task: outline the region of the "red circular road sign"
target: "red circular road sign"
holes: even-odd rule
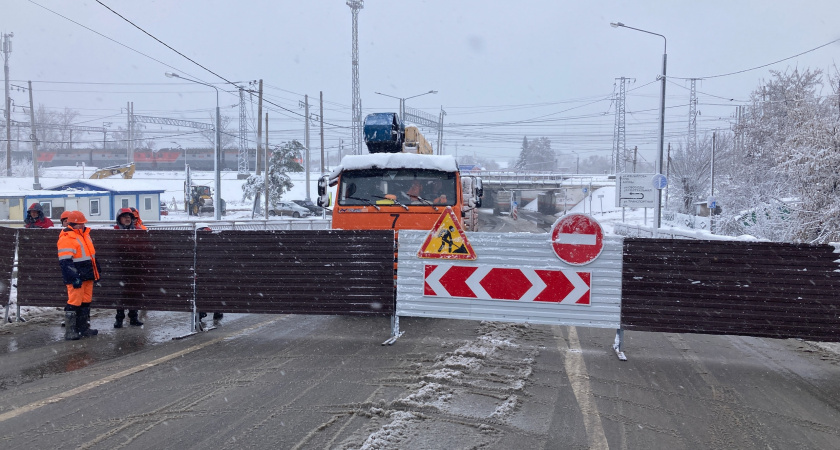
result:
[[[555,252],[560,259],[568,264],[575,265],[584,265],[592,262],[599,256],[603,249],[603,230],[598,222],[593,218],[584,214],[572,214],[561,217],[553,226],[551,234],[552,246]]]

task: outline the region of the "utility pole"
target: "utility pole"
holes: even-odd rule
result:
[[[714,210],[717,202],[714,198],[714,160],[715,156],[716,144],[716,132],[713,132],[713,142],[711,156],[711,164],[710,173],[711,183],[710,196],[712,201],[712,205],[707,204],[710,208],[710,216],[709,220],[710,226],[710,232],[714,233]]]
[[[264,161],[265,169],[264,173],[265,205],[264,213],[265,215],[265,219],[268,220],[269,216],[269,159],[268,132],[268,113],[265,113],[265,122],[266,140],[264,152]],[[261,87],[262,85],[262,79],[261,81]]]
[[[439,117],[438,131],[437,150],[437,155],[442,155],[443,147],[442,149],[443,135],[443,120],[446,114],[441,105]]]
[[[352,130],[352,144],[353,154],[359,155],[362,154],[362,144],[363,136],[361,115],[362,113],[362,105],[360,93],[359,70],[358,31],[358,15],[360,10],[364,8],[364,0],[347,0],[346,3],[351,9],[352,19],[352,110],[351,124]],[[307,190],[307,200],[309,198]]]
[[[633,173],[636,173],[637,155],[638,151],[638,147],[634,145],[633,169]]]
[[[671,159],[670,157],[671,145],[669,142],[667,151],[666,174],[666,180],[668,180],[668,184],[665,189],[665,209],[668,210],[669,192],[669,188],[671,183],[670,180],[670,171]]]
[[[262,117],[263,95],[263,80],[260,78],[259,83],[258,97],[257,134],[257,138],[255,170],[256,175],[259,176],[261,173],[260,165],[260,161],[262,154],[262,149],[261,145],[262,137],[262,121],[259,119]],[[267,125],[266,127],[266,138],[267,136]]]
[[[5,107],[6,131],[7,142],[6,149],[6,175],[10,177],[12,173],[11,164],[11,102],[9,90],[9,59],[12,49],[12,45],[10,38],[14,36],[14,33],[2,34],[2,51],[4,55],[5,94],[4,101]]]
[[[127,101],[127,108],[126,106],[127,116],[127,140],[126,144],[127,156],[127,162],[131,163],[133,159],[132,136],[131,103]]]
[[[309,127],[309,110],[308,95],[305,95],[304,108],[305,106],[305,170],[306,174],[305,178],[306,182],[306,199],[304,200],[310,201],[310,150]]]
[[[33,190],[40,190],[41,186],[39,182],[38,165],[38,161],[37,157],[38,153],[38,141],[36,132],[36,128],[33,97],[31,81],[28,81],[29,98],[30,108],[31,135],[32,149],[32,156],[34,168],[34,177]]]
[[[321,156],[320,173],[323,177],[325,170],[325,164],[324,157],[325,159],[324,150],[324,135],[323,104],[323,91],[320,91],[320,116],[319,114],[320,122],[320,136]]]

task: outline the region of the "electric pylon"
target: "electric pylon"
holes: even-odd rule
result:
[[[364,6],[364,0],[349,0],[345,3],[351,8],[352,16],[352,118],[352,148],[354,154],[362,154],[362,140],[363,136],[362,125],[362,107],[360,94],[359,71],[358,34],[358,13]]]
[[[616,109],[614,135],[613,162],[613,169],[615,174],[625,173],[626,165],[626,138],[625,115],[625,107],[626,91],[625,86],[628,79],[622,76],[619,80],[619,91],[615,99]]]
[[[690,90],[689,113],[688,142],[687,148],[688,155],[695,155],[697,148],[697,123],[696,125],[697,109],[696,84],[697,79],[692,78],[690,81]]]

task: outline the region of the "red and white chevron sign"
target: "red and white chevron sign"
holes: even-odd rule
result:
[[[504,300],[526,302],[545,302],[590,305],[591,273],[569,270],[558,270],[524,269],[504,267],[436,265],[425,265],[424,296],[453,297],[495,300]]]

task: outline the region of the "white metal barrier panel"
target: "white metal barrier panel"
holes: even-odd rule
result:
[[[498,321],[610,328],[620,328],[623,238],[586,235],[557,232],[541,234],[472,232],[466,236],[477,258],[473,261],[418,258],[418,252],[428,236],[429,231],[401,230],[399,236],[399,250],[396,316],[406,316]],[[585,246],[585,256],[576,260],[575,246]],[[571,252],[573,257],[568,259],[563,252]]]

